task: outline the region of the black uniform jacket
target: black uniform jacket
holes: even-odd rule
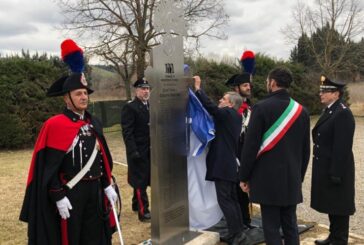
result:
[[[137,188],[145,187],[150,185],[150,150],[149,111],[142,101],[135,97],[132,101],[126,104],[123,108],[121,114],[121,121],[122,133],[126,148],[128,167],[128,182],[132,187]],[[134,158],[136,151],[141,158]]]
[[[311,207],[319,212],[337,215],[351,215],[355,212],[354,195],[354,183],[355,179],[354,166],[354,159],[352,149],[355,126],[355,122],[352,114],[349,108],[344,105],[341,100],[338,100],[328,109],[322,114],[312,131],[313,143],[313,163],[311,201]],[[339,182],[332,180],[332,176],[338,178]]]
[[[250,186],[250,200],[256,203],[281,206],[293,205],[302,202],[302,197],[301,184],[303,181],[309,160],[310,150],[310,123],[308,114],[304,108],[297,119],[279,142],[275,145],[273,149],[263,153],[257,158],[257,154],[262,142],[262,136],[274,123],[282,114],[287,107],[290,101],[290,97],[288,93],[285,89],[281,89],[270,94],[264,99],[253,106],[252,113],[244,143],[243,152],[241,159],[240,180],[244,182],[249,182]]]
[[[220,108],[208,98],[202,90],[198,90],[196,94],[205,108],[213,117],[215,125],[215,137],[211,142],[206,160],[207,167],[206,180],[214,181],[215,180],[222,180],[234,182],[238,182],[238,173],[237,156],[239,140],[242,124],[242,119],[236,110],[228,107]]]
[[[83,120],[77,120],[72,112],[65,110],[65,114],[60,114],[50,118],[43,125],[36,142],[29,171],[25,195],[20,215],[20,220],[28,223],[28,244],[35,245],[46,245],[50,244],[54,245],[61,244],[61,229],[60,222],[61,218],[57,211],[55,202],[51,200],[49,193],[53,179],[58,175],[66,153],[82,126],[87,123]],[[110,180],[112,167],[112,161],[110,153],[104,137],[100,123],[93,118],[87,113],[86,117],[90,120],[89,124],[93,125],[93,130],[99,142],[103,160],[105,172]],[[111,226],[116,225],[113,218]]]

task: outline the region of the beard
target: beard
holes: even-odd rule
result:
[[[248,91],[239,91],[240,96],[244,97],[242,98],[246,98],[250,97],[251,93],[250,91],[246,92]]]
[[[143,100],[146,101],[148,101],[150,97],[149,93],[148,95],[143,96]]]

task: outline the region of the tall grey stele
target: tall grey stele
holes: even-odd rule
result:
[[[158,31],[164,32],[161,45],[153,48],[151,55],[151,65],[146,72],[146,77],[152,86],[150,102],[151,167],[151,197],[152,219],[151,232],[153,245],[176,245],[183,244],[194,238],[199,233],[189,231],[188,194],[187,171],[187,129],[186,124],[187,92],[188,84],[191,79],[184,76],[183,67],[184,63],[183,46],[183,37],[185,30],[182,11],[174,5],[173,1],[161,1],[156,10],[154,23]]]

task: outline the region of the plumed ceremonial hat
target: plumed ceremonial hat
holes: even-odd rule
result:
[[[251,75],[249,73],[245,72],[241,73],[243,74],[236,74],[231,77],[227,80],[225,84],[228,86],[239,86],[240,84],[247,83],[251,83]]]
[[[242,67],[242,71],[245,72],[250,73],[248,74],[254,75],[255,73],[255,54],[250,50],[245,50],[241,56],[240,61]]]
[[[70,39],[65,39],[61,44],[61,56],[63,61],[67,64],[70,69],[71,73],[68,75],[62,77],[55,81],[50,87],[47,92],[47,96],[52,97],[64,95],[68,92],[78,89],[86,89],[90,95],[94,91],[89,87],[86,79],[83,73],[84,67],[84,62],[83,51],[74,41]]]
[[[321,75],[320,80],[320,92],[331,92],[338,91],[342,90],[345,86],[346,84],[343,82],[339,81],[335,81],[330,79],[326,76],[325,75]]]
[[[234,85],[235,79],[235,77],[239,75],[237,74],[235,74],[231,76],[225,83],[226,86],[236,86]]]
[[[136,88],[148,87],[149,88],[151,87],[148,81],[144,79],[137,79],[139,80],[135,81],[133,86]]]

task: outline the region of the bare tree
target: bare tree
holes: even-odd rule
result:
[[[199,50],[200,46],[200,40],[202,36],[218,39],[226,39],[227,36],[222,29],[227,24],[229,17],[225,12],[223,6],[222,1],[218,0],[179,0],[184,10],[184,17],[186,21],[188,34],[187,39],[189,45],[185,47],[185,51],[192,53]]]
[[[101,56],[115,66],[121,76],[126,78],[125,83],[125,88],[130,88],[127,74],[131,75],[136,71],[138,79],[144,77],[144,71],[146,67],[146,60],[147,54],[154,46],[158,45],[158,37],[162,34],[155,30],[153,20],[156,5],[161,1],[167,0],[56,0],[59,4],[63,13],[67,17],[64,28],[76,34],[79,38],[87,40],[93,44],[85,46],[93,53]],[[187,24],[188,40],[193,40],[188,43],[193,45],[188,47],[191,49],[198,49],[199,45],[199,41],[202,36],[208,36],[216,38],[225,38],[224,33],[219,29],[227,23],[228,17],[224,12],[223,6],[219,0],[177,0],[175,3],[184,8],[184,13]]]
[[[126,96],[129,100],[131,97],[131,93],[130,84],[132,77],[136,72],[135,51],[134,45],[128,38],[122,42],[106,42],[103,44],[101,44],[97,47],[90,47],[90,50],[95,54],[102,58],[105,62],[112,64],[116,72],[125,83],[125,88]]]
[[[323,72],[330,76],[335,76],[345,71],[345,67],[351,67],[354,65],[350,61],[355,60],[350,58],[354,53],[350,52],[354,39],[363,34],[363,10],[360,4],[360,0],[316,0],[311,6],[302,2],[298,1],[296,7],[293,12],[294,23],[285,28],[284,33],[288,39],[296,43],[302,36],[306,46],[316,63]]]

